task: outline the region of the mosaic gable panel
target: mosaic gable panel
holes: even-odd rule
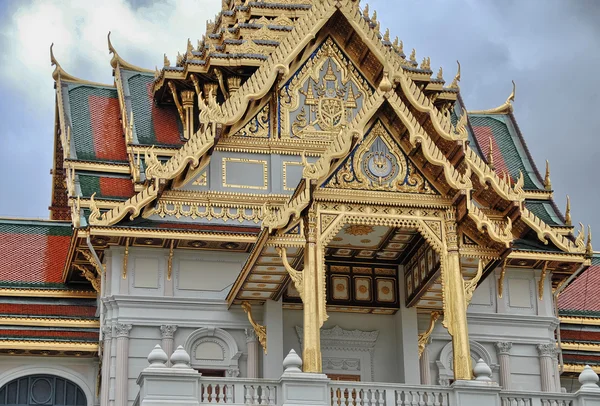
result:
[[[279,104],[279,130],[281,138],[289,138],[327,140],[338,133],[342,125],[348,123],[362,107],[364,100],[373,93],[373,89],[331,38],[327,38],[295,75],[286,83],[280,91]]]
[[[368,132],[364,141],[356,147],[337,171],[323,185],[328,188],[394,191],[410,193],[437,194],[434,188],[418,170],[397,144],[382,123],[378,121]]]

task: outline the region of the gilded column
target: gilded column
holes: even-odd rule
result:
[[[102,359],[101,382],[100,405],[103,406],[108,406],[109,402],[110,368],[111,355],[112,337],[112,325],[107,325],[102,327],[103,337],[103,350]]]
[[[510,390],[511,382],[510,352],[512,346],[512,342],[496,342],[495,345],[497,352],[499,362],[500,370],[500,386],[506,390]]]
[[[128,354],[129,346],[129,333],[133,326],[129,324],[121,324],[119,323],[114,325],[114,329],[116,338],[116,353],[115,398],[115,406],[128,406],[128,364],[129,358]]]
[[[444,299],[444,325],[452,337],[453,353],[454,376],[455,380],[472,380],[472,372],[469,339],[467,321],[467,307],[464,283],[461,270],[458,246],[457,227],[454,210],[446,212],[445,231],[447,256],[442,255],[442,275]]]
[[[305,218],[305,226],[306,244],[304,258],[303,283],[303,314],[304,318],[303,367],[303,372],[322,373],[322,363],[320,343],[320,328],[324,322],[324,318],[323,314],[325,305],[324,300],[324,281],[320,274],[319,269],[322,268],[321,261],[319,255],[317,229],[317,217],[315,211],[311,208]]]
[[[429,350],[428,350],[427,346],[423,351],[420,358],[420,371],[421,385],[431,385],[431,375]]]
[[[259,378],[259,364],[258,359],[260,351],[259,341],[255,332],[254,329],[250,328],[245,330],[247,347],[248,356],[247,357],[247,378]]]
[[[161,325],[160,329],[161,333],[161,346],[169,358],[173,354],[174,340],[174,334],[177,329],[177,325]],[[170,367],[171,365],[170,358],[167,362],[167,366]]]
[[[554,362],[553,359],[556,353],[556,346],[552,343],[547,344],[541,344],[537,345],[538,355],[539,353],[540,368],[541,384],[541,388],[543,392],[555,392],[555,385],[553,373]]]

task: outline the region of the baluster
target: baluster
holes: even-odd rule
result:
[[[418,401],[418,392],[412,391],[410,391],[411,395],[411,406],[419,406]]]
[[[331,387],[331,392],[332,406],[339,406],[340,404],[339,396],[338,395],[339,391],[340,390],[335,387]]]
[[[372,406],[373,404],[372,400],[373,395],[372,390],[368,389],[364,389],[363,393],[363,397],[364,405],[367,406]]]
[[[224,385],[222,384],[217,384],[215,390],[216,388],[216,394],[215,399],[216,397],[216,403],[223,403],[224,401]]]
[[[245,385],[244,404],[244,405],[248,405],[247,406],[252,404],[251,395],[251,389],[250,385]]]
[[[385,394],[384,390],[377,390],[377,405],[380,406],[384,406],[385,402]]]
[[[232,384],[230,385],[226,385],[225,388],[225,403],[233,403],[233,401],[234,385]]]
[[[259,395],[258,386],[252,386],[253,391],[253,395],[252,399],[253,401],[252,405],[259,405]]]
[[[270,386],[269,388],[268,401],[268,405],[271,406],[275,406],[276,404],[276,387],[274,386]]]
[[[395,401],[394,405],[398,406],[402,406],[402,391],[400,390],[396,390],[394,391],[395,397]]]
[[[419,406],[426,406],[425,399],[426,399],[425,394],[424,392],[417,392],[418,397],[419,401]]]

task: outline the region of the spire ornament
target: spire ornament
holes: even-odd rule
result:
[[[169,58],[168,59],[166,52],[164,55],[164,67],[170,67],[171,65]]]
[[[416,58],[416,50],[417,49],[413,48],[411,53],[409,57],[410,61],[416,64],[417,63]]]
[[[497,107],[491,109],[483,110],[475,110],[469,112],[472,114],[507,114],[512,112],[513,108],[512,104],[515,99],[516,89],[516,85],[514,81],[512,81],[512,91],[506,100],[503,104]]]
[[[544,184],[545,190],[550,191],[552,190],[552,187],[550,177],[550,167],[549,162],[550,161],[546,160],[546,169],[545,176],[543,184]]]
[[[363,10],[363,17],[367,20],[369,20],[369,5],[367,4],[365,4],[365,6]]]
[[[592,226],[588,225],[588,233],[586,247],[586,256],[591,257],[593,256],[592,237],[592,232],[591,227]]]
[[[567,194],[566,201],[565,221],[565,222],[567,226],[571,226],[572,225],[571,210],[570,198]]]
[[[442,67],[440,67],[438,72],[437,75],[436,79],[443,81],[444,80],[443,75],[443,71]]]

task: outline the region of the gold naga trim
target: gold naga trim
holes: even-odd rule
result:
[[[252,307],[250,303],[246,301],[244,301],[241,306],[244,311],[247,315],[248,319],[254,330],[263,349],[265,355],[267,355],[267,328],[255,322],[252,313]]]
[[[543,269],[542,267],[540,278],[538,282],[538,296],[539,300],[543,300],[544,290],[544,286],[545,280],[547,275],[548,261],[545,261],[544,264]]]
[[[491,220],[470,200],[468,206],[468,215],[474,222],[480,232],[485,228],[488,234],[493,240],[505,245],[508,249],[513,240],[512,229],[512,221],[510,217],[507,218],[507,222],[502,229],[496,223]]]
[[[125,61],[121,58],[113,46],[110,37],[111,33],[109,30],[107,38],[109,54],[114,54],[110,62],[112,67],[116,69],[119,66],[125,69],[141,72],[152,73],[155,71],[136,66]]]
[[[430,321],[428,329],[424,332],[418,335],[418,350],[419,358],[421,357],[429,340],[430,336],[434,329],[436,321],[440,318],[441,312],[437,311],[432,311],[430,317]]]
[[[555,232],[552,228],[532,213],[524,206],[521,211],[521,220],[537,233],[538,239],[546,244],[550,239],[560,250],[570,253],[580,253],[582,254],[586,252],[586,248],[584,242],[584,234],[583,225],[581,225],[582,229],[576,239],[574,243],[569,240],[565,237]]]
[[[125,242],[124,253],[123,257],[122,272],[122,279],[127,279],[128,263],[129,248],[130,242],[130,238],[128,237]]]
[[[286,226],[292,218],[299,219],[302,211],[309,205],[311,198],[309,182],[303,182],[301,191],[294,196],[280,208],[276,211],[264,204],[263,209],[264,217],[262,221],[261,228],[267,228],[270,234],[271,233]]]
[[[98,343],[80,342],[43,341],[13,340],[0,340],[0,349],[12,349],[35,350],[49,350],[72,351],[97,352],[99,347]]]
[[[506,267],[508,259],[509,258],[505,258],[502,266],[500,275],[498,279],[498,297],[501,298],[503,297],[504,279],[505,279]]]
[[[506,101],[501,105],[495,108],[484,110],[474,110],[467,112],[470,114],[483,114],[481,115],[490,114],[507,114],[513,112],[513,107],[512,103],[514,102],[516,93],[516,85],[514,81],[512,81],[512,91]]]
[[[86,278],[92,285],[93,289],[97,292],[100,293],[101,289],[101,277],[96,275],[96,274],[80,264],[74,263],[73,266],[80,271],[82,276]]]
[[[288,260],[287,256],[287,252],[286,248],[276,247],[277,252],[281,258],[283,264],[290,277],[293,282],[296,289],[299,293],[301,299],[304,301],[304,285],[303,283],[304,275],[302,272],[298,271],[291,266]]]
[[[354,135],[361,135],[356,131],[351,131],[345,128],[342,128],[337,136],[333,140],[321,157],[313,164],[310,164],[307,160],[305,154],[302,155],[302,164],[304,165],[303,176],[306,180],[315,180],[317,183],[329,174],[333,161],[337,159],[345,157],[350,151]]]
[[[30,326],[57,327],[68,327],[91,328],[99,328],[101,323],[97,320],[91,319],[86,320],[76,319],[44,318],[38,317],[10,317],[2,316],[0,319],[0,325]]]
[[[483,272],[483,263],[481,259],[479,259],[478,264],[478,269],[476,275],[468,281],[463,281],[464,285],[465,293],[465,298],[466,306],[470,305],[471,300],[478,283],[482,276]]]
[[[128,214],[130,214],[130,219],[132,220],[138,216],[143,208],[157,197],[158,193],[158,186],[154,183],[128,199],[124,202],[110,210],[102,214],[94,201],[95,192],[90,199],[90,206],[91,212],[88,220],[90,225],[97,226],[108,226],[116,224]]]

